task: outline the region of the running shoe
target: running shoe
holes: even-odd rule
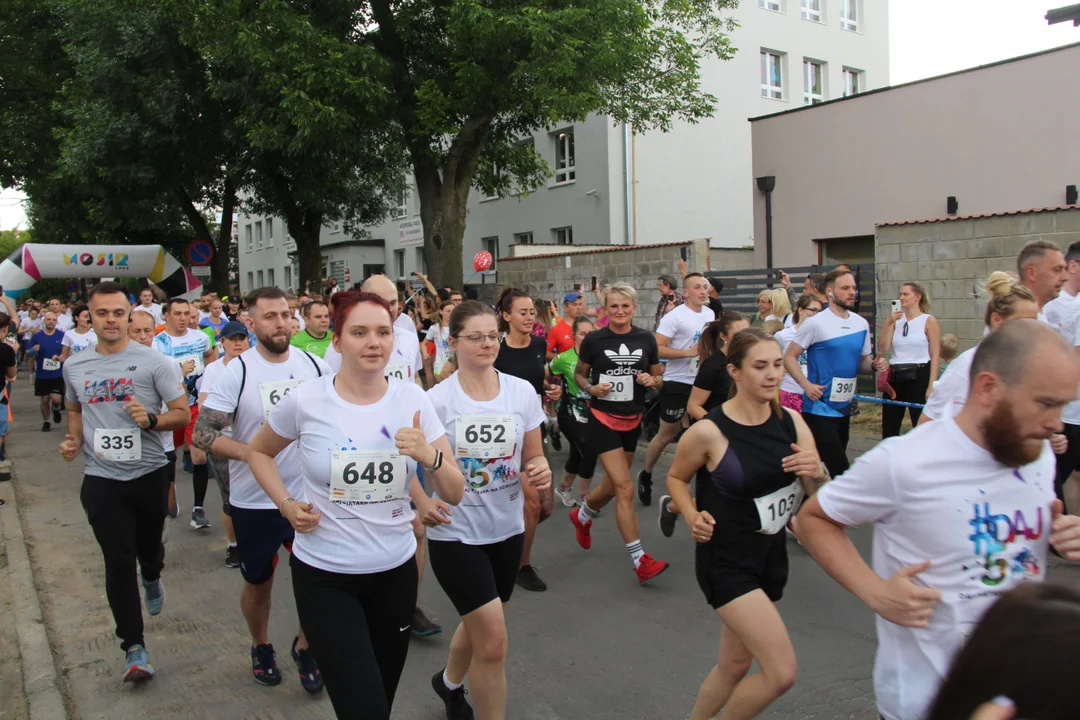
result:
[[[142,583],[144,590],[144,600],[146,609],[149,615],[155,616],[161,613],[165,599],[165,592],[160,578],[149,582],[143,579]]]
[[[573,508],[578,506],[578,501],[573,496],[573,489],[571,488],[564,489],[560,486],[556,486],[555,493],[566,507]]]
[[[161,541],[163,545],[167,544],[168,539],[169,535],[170,525],[171,524],[170,519],[166,516],[163,526]]]
[[[194,528],[199,529],[205,529],[211,527],[211,525],[206,516],[204,509],[200,507],[195,507],[192,512],[190,525]]]
[[[225,566],[229,568],[239,568],[241,562],[238,549],[238,546],[232,545],[234,546],[228,546],[226,550],[225,561]]]
[[[315,695],[322,691],[324,686],[321,674],[308,648],[297,650],[298,637],[295,637],[292,645],[291,654],[298,672],[302,686],[308,694]]]
[[[549,428],[552,448],[556,451],[562,451],[562,445],[560,433],[556,426],[552,425]]]
[[[652,493],[652,481],[651,474],[643,470],[639,472],[637,480],[638,480],[637,494],[642,505],[647,507],[651,505]]]
[[[445,669],[437,672],[432,678],[432,686],[437,695],[443,700],[445,706],[447,720],[474,720],[473,710],[465,697],[467,693],[463,685],[455,690],[448,689],[443,679]]]
[[[49,432],[51,429],[50,423],[48,421],[44,421],[42,425],[41,431],[44,432]]]
[[[526,590],[534,592],[541,592],[546,591],[547,586],[539,577],[534,568],[530,565],[526,565],[519,568],[516,580],[516,584]]]
[[[636,568],[639,583],[644,583],[665,571],[670,565],[666,562],[658,561],[654,560],[650,554],[646,553],[641,558]]]
[[[193,473],[193,464],[190,453],[184,452],[182,460],[182,466],[183,472],[188,473]]]
[[[282,678],[276,663],[276,656],[272,644],[265,644],[252,647],[250,653],[254,679],[259,684],[267,686],[275,686],[280,684]]]
[[[52,411],[52,422],[55,424],[59,424],[61,421],[61,415],[60,408],[53,406]]]
[[[575,529],[577,542],[582,548],[587,550],[591,548],[591,521],[588,523],[581,523],[579,516],[579,509],[575,508],[570,511],[569,517]]]
[[[677,514],[672,512],[669,507],[671,500],[670,495],[664,494],[659,501],[659,512],[658,521],[659,527],[664,536],[669,538],[673,535],[677,518]]]
[[[420,637],[427,637],[441,633],[443,629],[440,625],[429,619],[419,607],[415,607],[411,624],[411,632],[413,636]]]
[[[154,673],[154,667],[149,663],[148,653],[142,645],[136,644],[129,647],[126,653],[126,658],[123,679],[125,683],[151,678]]]

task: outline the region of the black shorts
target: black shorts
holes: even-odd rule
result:
[[[469,545],[459,541],[444,541],[428,540],[428,556],[431,567],[440,585],[462,617],[497,598],[504,603],[508,602],[513,592],[524,548],[524,532],[501,541],[484,545]]]
[[[263,584],[272,578],[278,561],[277,552],[283,545],[290,553],[294,535],[294,531],[290,523],[277,509],[246,509],[233,506],[230,510],[241,561],[240,568],[244,580],[250,584],[257,585]]]
[[[636,452],[637,446],[642,430],[640,422],[634,429],[627,431],[617,431],[610,428],[598,419],[591,411],[588,426],[588,439],[592,449],[598,457],[607,452],[614,450],[621,449],[627,452]]]
[[[659,402],[660,417],[663,422],[672,423],[679,422],[685,413],[693,385],[681,382],[665,381],[661,388],[661,396]]]
[[[720,533],[720,521],[710,542],[697,545],[695,559],[696,576],[707,602],[714,608],[719,608],[752,591],[761,589],[771,601],[776,602],[781,599],[788,577],[788,561],[785,531],[767,535],[748,530],[734,529]]]
[[[34,392],[35,396],[41,397],[54,394],[63,396],[65,393],[65,384],[63,378],[45,379],[39,377],[35,379],[35,387]]]
[[[1073,472],[1080,469],[1080,425],[1064,423],[1063,433],[1069,442],[1065,453],[1056,456],[1057,465],[1056,470],[1055,491],[1058,498],[1064,502],[1063,486]]]

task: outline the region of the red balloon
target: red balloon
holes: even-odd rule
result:
[[[483,250],[478,252],[474,258],[474,269],[478,272],[483,272],[489,269],[493,263],[493,258],[490,252]]]

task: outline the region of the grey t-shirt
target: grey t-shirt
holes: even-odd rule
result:
[[[81,404],[83,431],[84,474],[122,481],[137,479],[166,464],[160,432],[140,430],[123,405],[135,399],[154,414],[166,403],[185,395],[185,391],[172,367],[172,361],[160,353],[134,342],[130,342],[122,352],[103,355],[96,347],[72,356],[63,365],[67,401]],[[107,455],[113,452],[132,453],[136,438],[130,433],[133,428],[142,452],[135,459],[122,461],[100,457],[95,447],[95,433],[99,430],[111,430],[115,433],[101,433],[97,448]]]

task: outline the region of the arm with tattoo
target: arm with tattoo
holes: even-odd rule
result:
[[[192,442],[195,447],[205,452],[212,453],[215,457],[246,461],[247,457],[248,445],[223,435],[223,430],[232,424],[232,413],[215,410],[203,407],[192,431]]]

